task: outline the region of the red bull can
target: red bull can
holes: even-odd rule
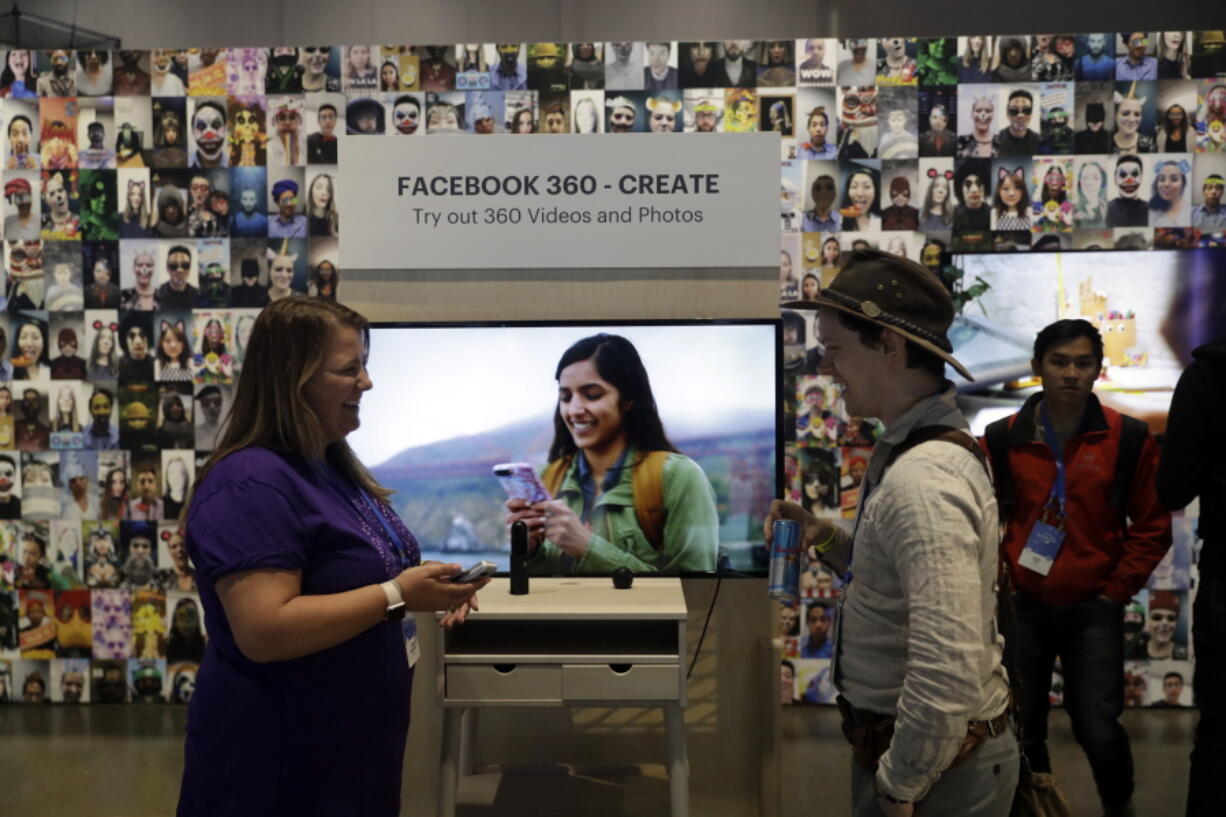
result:
[[[770,555],[768,579],[768,595],[785,603],[795,604],[799,598],[799,556],[800,524],[792,520],[780,519],[774,522],[772,527],[773,537]]]

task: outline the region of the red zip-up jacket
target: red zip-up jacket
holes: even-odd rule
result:
[[[1004,547],[1015,589],[1048,604],[1065,605],[1103,595],[1125,605],[1143,586],[1172,543],[1171,515],[1159,501],[1155,487],[1160,451],[1152,435],[1146,435],[1126,497],[1127,524],[1109,502],[1121,434],[1122,414],[1105,407],[1091,393],[1080,429],[1065,444],[1067,499],[1066,535],[1057,557],[1046,577],[1017,564],[1030,531],[1052,492],[1057,475],[1054,454],[1036,431],[1035,413],[1042,396],[1042,392],[1029,398],[1020,411],[1009,419],[1009,461],[1016,502],[1004,536]],[[986,438],[979,441],[987,452]]]

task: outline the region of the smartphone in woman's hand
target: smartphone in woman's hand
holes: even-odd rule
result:
[[[515,462],[495,465],[493,471],[509,497],[513,499],[520,499],[533,503],[550,500],[551,496],[540,480],[530,463]]]

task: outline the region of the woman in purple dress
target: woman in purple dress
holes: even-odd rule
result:
[[[444,626],[462,622],[485,580],[461,585],[448,581],[459,565],[421,564],[418,544],[386,501],[389,494],[356,458],[344,438],[359,426],[359,401],[372,384],[365,368],[369,327],[364,317],[334,302],[290,296],[263,310],[253,328],[234,403],[217,449],[202,470],[186,511],[187,546],[194,564],[209,639],[188,713],[185,766],[177,815],[398,815],[416,643],[406,611],[452,610]]]

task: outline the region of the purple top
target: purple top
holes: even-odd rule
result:
[[[332,648],[288,661],[255,663],[240,653],[214,586],[226,574],[257,568],[281,568],[301,571],[302,594],[331,594],[385,581],[399,573],[399,563],[385,530],[354,486],[331,470],[332,480],[302,458],[252,446],[220,461],[197,487],[187,522],[186,546],[194,564],[209,639],[188,713],[185,765],[178,816],[300,814],[339,815],[399,815],[403,753],[408,730],[412,678],[399,622],[382,623]],[[386,516],[407,547],[412,564],[420,562],[419,545],[390,508]]]

